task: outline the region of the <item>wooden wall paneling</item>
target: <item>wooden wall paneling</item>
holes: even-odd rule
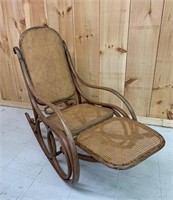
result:
[[[5,15],[2,3],[5,3],[1,1],[0,2],[0,85],[1,95],[1,99],[8,100],[13,100],[11,101],[18,100],[17,90],[16,92],[15,87],[15,82],[13,74],[13,70],[11,60],[9,57],[10,48],[9,50],[9,48],[7,35],[5,25],[5,18],[4,20]],[[8,86],[12,85],[11,86],[11,87]]]
[[[79,75],[86,81],[90,83],[98,85],[99,83],[99,0],[88,0],[84,1],[78,0],[74,0],[74,20],[75,32],[75,36],[76,64],[76,68]],[[87,88],[83,88],[86,93],[91,97],[94,99],[98,99],[98,91],[94,90],[88,90]]]
[[[2,59],[2,75],[3,73],[2,80],[2,84],[3,88],[2,91],[2,95],[4,100],[18,101],[22,101],[27,102],[28,100],[26,89],[24,85],[24,82],[21,73],[20,67],[15,57],[12,49],[14,46],[18,46],[18,39],[20,34],[24,31],[25,27],[25,23],[22,5],[22,0],[17,1],[7,0],[8,1],[2,0],[1,3],[2,7],[2,11],[1,16],[3,12],[3,14],[2,18],[1,18],[3,26],[1,30],[1,37],[3,41],[2,52],[1,51]],[[5,90],[3,93],[3,89]]]
[[[165,118],[172,119],[173,121],[173,1],[171,0],[165,0],[165,3],[163,15],[159,45],[158,52],[154,81],[153,87],[152,90],[152,99],[150,109],[150,116],[153,117]]]
[[[0,1],[0,85],[1,95],[1,99],[7,100],[11,100],[13,101],[18,100],[18,96],[17,92],[15,88],[16,83],[13,75],[14,68],[12,66],[11,60],[9,56],[10,52],[8,41],[8,39],[5,26],[5,22],[4,18],[5,16],[5,12],[3,9],[2,1]]]
[[[129,9],[130,5],[130,0],[123,1],[119,0],[113,1],[115,0],[110,0],[106,1],[102,0],[100,2],[100,85],[107,86],[119,91],[122,94],[124,94],[125,71],[126,67],[127,40],[128,36]],[[100,100],[105,102],[114,103],[121,106],[120,101],[116,99],[113,95],[100,92]]]
[[[151,95],[153,80],[155,65],[157,51],[159,34],[160,30],[161,19],[163,7],[163,0],[131,0],[130,22],[129,27],[128,55],[127,59],[126,78],[125,96],[130,102],[138,115],[143,116],[149,116],[149,109],[150,105]]]
[[[2,96],[1,87],[0,85],[0,100],[2,100]],[[1,67],[0,69],[0,74],[1,72]],[[1,80],[0,83],[1,85]],[[1,77],[0,76],[0,78],[1,78]]]
[[[73,5],[71,0],[45,0],[46,13],[47,17],[47,22],[49,26],[57,31],[65,41],[71,54],[74,63],[75,52],[74,43],[74,32],[73,13]]]
[[[22,5],[23,3],[23,7],[25,18],[26,29],[30,28],[31,27],[30,12],[30,4],[29,0],[23,0]]]
[[[49,26],[54,29],[58,32],[59,32],[59,21],[58,6],[58,0],[44,0],[45,9],[45,13],[48,26]]]
[[[43,0],[23,0],[23,7],[26,20],[26,27],[29,28],[33,26],[40,26],[47,25],[45,9],[45,1]]]
[[[12,47],[18,45],[19,35],[27,28],[34,26],[38,26],[47,25],[57,30],[66,42],[70,51],[78,73],[85,81],[98,85],[103,85],[112,87],[122,93],[130,101],[138,115],[171,119],[173,118],[173,50],[172,46],[173,40],[172,34],[173,30],[173,0],[127,0],[123,1],[119,0],[41,0],[0,0],[0,104],[9,105],[25,106],[28,105],[28,97],[18,61],[12,51]],[[91,97],[98,100],[100,94],[104,96],[99,100],[114,103],[121,105],[119,101],[115,101],[113,96],[106,93],[101,93],[94,91],[84,89]],[[165,125],[172,126],[172,120],[169,120],[160,122]]]

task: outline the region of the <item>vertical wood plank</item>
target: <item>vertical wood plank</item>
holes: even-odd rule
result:
[[[48,25],[52,28],[59,32],[59,20],[58,5],[58,0],[44,0],[45,10],[47,21]]]
[[[100,85],[107,86],[119,91],[120,93],[124,94],[125,71],[126,65],[127,40],[128,36],[129,9],[130,4],[130,0],[125,1],[117,0],[116,1],[112,0],[104,1],[106,0],[101,0],[100,3]],[[100,93],[100,99],[107,102],[111,103],[115,103],[120,106],[122,104],[117,100],[112,95]]]
[[[173,119],[173,1],[171,0],[165,0],[165,4],[164,9],[162,23],[160,38],[158,53],[156,65],[156,69],[155,73],[154,82],[152,90],[152,99],[151,104],[150,115],[151,117],[155,117]]]
[[[76,68],[78,73],[85,81],[98,85],[99,81],[99,0],[88,0],[84,1],[78,0],[74,0],[74,20],[75,32],[76,54]],[[87,88],[83,88],[88,95],[94,99],[98,99],[98,91],[92,90],[87,90]]]
[[[25,18],[26,27],[27,29],[31,27],[30,12],[30,4],[29,0],[23,0],[23,7]]]
[[[47,25],[45,10],[45,4],[44,0],[23,0],[23,6],[26,19],[26,27],[28,28],[34,26],[40,26]]]
[[[19,35],[24,31],[25,27],[25,22],[23,12],[22,4],[22,0],[15,2],[11,0],[9,0],[3,1],[5,0],[1,1],[1,10],[2,8],[1,16],[1,20],[3,20],[3,26],[1,29],[1,39],[3,40],[3,44],[1,49],[2,53],[2,77],[2,83],[3,87],[2,92],[3,99],[17,101],[28,101],[27,93],[25,88],[23,79],[19,65],[15,57],[14,58],[13,50],[12,48],[18,44]],[[3,91],[4,88],[4,93]]]
[[[17,90],[16,92],[15,86],[15,82],[12,68],[10,67],[12,64],[10,59],[9,56],[10,49],[9,48],[7,35],[5,25],[4,16],[4,11],[2,7],[2,1],[0,1],[0,83],[1,99],[14,101],[18,99]]]
[[[47,22],[49,26],[50,27],[56,30],[61,36],[66,43],[71,54],[74,63],[75,48],[74,47],[74,33],[73,14],[73,8],[72,1],[70,0],[45,0],[45,4],[47,16]]]
[[[131,0],[131,4],[130,23],[129,32],[128,53],[126,75],[126,79],[125,96],[130,102],[136,111],[137,115],[144,116],[149,116],[149,109],[150,105],[151,95],[153,80],[155,65],[157,51],[161,20],[163,5],[163,0]]]

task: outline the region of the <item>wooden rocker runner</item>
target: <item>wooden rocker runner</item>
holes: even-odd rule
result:
[[[150,156],[159,150],[164,146],[165,142],[163,138],[160,134],[148,127],[138,122],[134,111],[126,99],[119,93],[111,88],[91,85],[82,80],[75,71],[69,52],[65,43],[56,31],[47,27],[34,27],[27,30],[20,36],[19,47],[14,47],[14,52],[17,56],[19,60],[33,110],[34,118],[31,118],[27,112],[26,116],[39,144],[50,162],[56,171],[62,179],[73,184],[78,183],[80,171],[79,159],[101,163],[108,167],[119,169],[127,169],[136,165]],[[121,108],[115,105],[99,102],[91,99],[81,90],[81,85],[91,88],[108,91],[113,94],[121,100],[127,108],[128,113]],[[62,167],[60,159],[60,155],[65,156],[66,168]],[[78,148],[80,148],[88,154],[84,154],[79,153]],[[46,128],[46,136],[42,128],[43,124]]]

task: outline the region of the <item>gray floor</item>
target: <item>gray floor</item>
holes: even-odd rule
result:
[[[173,129],[154,126],[151,126],[163,135],[166,140],[166,146],[162,150],[134,168],[124,171],[113,170],[105,167],[100,164],[96,164],[80,161],[81,167],[81,174],[79,183],[73,187],[66,184],[61,180],[50,165],[37,143],[24,116],[26,110],[6,107],[1,106],[0,109],[0,199],[3,200],[83,200],[102,200],[145,200],[173,200]]]

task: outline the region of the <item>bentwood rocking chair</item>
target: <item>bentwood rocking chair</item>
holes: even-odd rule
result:
[[[134,111],[126,99],[119,92],[107,87],[95,86],[84,81],[79,77],[74,68],[72,62],[69,52],[65,43],[56,31],[48,27],[34,27],[27,30],[20,36],[19,47],[14,47],[14,52],[18,57],[33,110],[34,117],[32,119],[27,112],[26,116],[38,142],[51,164],[62,179],[73,184],[78,183],[80,171],[79,158],[88,161],[101,163],[108,167],[116,169],[127,169],[136,165],[158,151],[164,146],[165,142],[163,138],[160,134],[148,127],[138,122]],[[107,91],[113,94],[121,100],[127,108],[128,113],[118,106],[93,100],[86,95],[81,88],[81,84],[89,88],[93,88]],[[65,155],[66,165],[66,170],[61,166],[59,158],[60,154]],[[46,135],[43,134],[43,123],[46,128]],[[81,149],[88,154],[79,153],[78,149]]]

